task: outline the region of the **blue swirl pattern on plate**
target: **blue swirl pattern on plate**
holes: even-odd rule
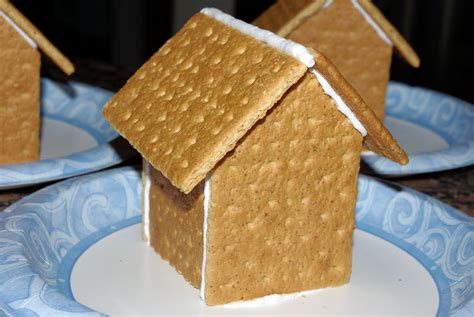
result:
[[[81,178],[71,179],[43,189],[23,200],[0,215],[0,312],[29,316],[58,316],[62,315],[73,316],[89,316],[100,315],[78,303],[71,297],[61,292],[60,284],[64,282],[59,275],[61,265],[77,244],[98,232],[109,232],[113,227],[116,231],[119,227],[110,226],[136,217],[140,212],[140,195],[141,185],[139,179],[139,173],[130,168],[95,174]]]
[[[378,175],[408,175],[440,171],[463,167],[474,164],[474,106],[462,100],[423,88],[413,87],[399,83],[391,82],[388,87],[386,115],[425,127],[442,137],[450,145],[447,149],[434,152],[409,155],[410,161],[408,165],[402,166],[382,157],[371,155],[363,155],[363,161]]]
[[[101,315],[75,301],[70,289],[70,275],[75,262],[85,250],[97,241],[115,231],[140,221],[140,193],[141,187],[139,171],[126,167],[72,179],[47,187],[13,205],[0,215],[0,312],[30,316],[60,315],[85,316]],[[359,180],[359,193],[356,212],[357,228],[372,233],[400,247],[417,259],[431,274],[438,287],[440,302],[438,316],[451,315],[465,316],[473,308],[474,282],[474,221],[453,208],[424,195],[408,189],[377,181],[362,175]]]
[[[30,185],[65,178],[95,171],[120,163],[126,158],[130,157],[135,153],[126,146],[110,143],[120,135],[108,124],[101,114],[102,108],[114,93],[103,89],[88,85],[75,82],[70,82],[66,85],[42,78],[42,98],[41,102],[42,108],[42,117],[57,120],[72,125],[85,131],[94,138],[99,145],[91,149],[58,158],[41,160],[35,162],[0,166],[0,189]]]

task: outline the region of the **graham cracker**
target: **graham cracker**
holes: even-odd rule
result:
[[[264,29],[271,30],[280,36],[285,37],[303,21],[315,13],[325,4],[326,0],[302,0],[298,1],[290,0],[280,0],[275,3],[255,20],[253,22],[254,25]]]
[[[322,11],[323,6],[318,4],[319,0],[279,0],[273,5],[259,16],[253,23],[258,26],[269,30],[281,36],[286,36],[295,29],[309,17]],[[420,59],[414,50],[393,25],[389,22],[372,2],[371,0],[358,0],[358,2],[390,39],[393,43],[398,53],[413,67],[419,67],[420,63]],[[329,8],[340,2],[350,3],[350,0],[334,0]],[[338,19],[334,18],[335,23],[344,21],[345,17]],[[307,32],[316,32],[316,28],[306,29]],[[291,5],[284,5],[284,3],[291,3]],[[322,29],[317,29],[318,33]]]
[[[387,88],[390,75],[390,67],[392,60],[392,47],[382,40],[379,35],[354,6],[350,0],[333,1],[328,8],[321,10],[304,21],[288,35],[288,38],[311,47],[315,48],[329,58],[337,67],[340,72],[351,84],[376,114],[381,121],[384,117]]]
[[[128,82],[104,108],[103,114],[116,129],[156,168],[183,192],[188,193],[194,188],[226,153],[233,149],[238,140],[256,123],[307,70],[306,66],[297,60],[204,14],[198,13],[130,78]]]
[[[362,136],[340,112],[336,110],[333,100],[325,94],[314,76],[308,72],[299,83],[290,89],[287,93],[265,118],[255,125],[232,152],[227,155],[214,170],[211,179],[211,203],[208,220],[205,299],[208,305],[216,305],[238,300],[247,300],[271,294],[280,294],[340,285],[348,282],[350,278],[352,237]]]
[[[0,164],[23,163],[39,159],[40,111],[39,106],[40,74],[40,55],[37,50],[31,47],[23,38],[4,18],[0,17],[0,42],[2,46],[0,50],[0,154]]]
[[[67,57],[62,54],[30,21],[18,10],[7,0],[0,0],[0,11],[4,12],[16,25],[20,28],[37,44],[38,48],[56,64],[62,71],[68,75],[72,74],[74,71],[74,66]]]
[[[252,24],[260,28],[264,29],[269,30],[281,36],[279,32],[294,16],[290,13],[286,12],[282,9],[279,1],[277,1],[272,5],[252,22]]]
[[[290,57],[203,14],[197,14],[139,70],[105,108],[104,115],[158,169],[152,169],[150,196],[150,241],[155,250],[194,286],[199,287],[204,277],[205,302],[211,306],[239,300],[247,300],[271,294],[281,294],[340,285],[348,282],[350,277],[357,183],[363,137],[337,108],[333,99],[326,94],[315,77],[304,65]],[[355,90],[323,55],[312,50],[318,72],[322,74],[367,129],[365,141],[369,148],[396,161],[407,162],[407,156]],[[204,177],[211,169],[207,232],[203,233],[204,209]],[[206,265],[202,277],[203,234],[206,234]]]
[[[384,32],[392,42],[398,53],[413,67],[418,68],[420,65],[420,59],[417,54],[414,50],[406,40],[391,23],[387,20],[381,11],[373,4],[371,0],[357,0],[364,9]]]
[[[358,119],[363,125],[367,131],[367,135],[364,139],[364,145],[367,149],[375,152],[393,161],[404,165],[408,163],[408,157],[389,131],[377,117],[375,113],[371,110],[358,93],[346,80],[332,63],[323,55],[313,50],[311,50],[315,58],[316,68],[331,84],[333,88],[341,97],[354,113]]]
[[[161,257],[167,261],[194,287],[199,288],[201,283],[201,271],[203,252],[203,221],[204,217],[203,202],[203,191],[204,185],[202,181],[190,194],[184,194],[171,184],[160,172],[155,169],[151,168],[150,209],[150,244]]]

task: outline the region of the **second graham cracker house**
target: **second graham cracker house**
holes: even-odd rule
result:
[[[74,67],[67,58],[45,38],[38,29],[11,4],[5,0],[0,0],[0,131],[0,164],[21,163],[39,159],[40,148],[40,76],[41,60],[40,51],[46,55],[62,69],[66,74],[70,74],[74,71]]]
[[[128,82],[106,105],[103,114],[110,122],[144,157],[142,198],[144,239],[196,288],[200,289],[202,298],[209,306],[256,298],[271,294],[283,294],[347,283],[350,277],[352,238],[360,156],[363,141],[368,148],[398,162],[407,163],[406,155],[375,115],[329,61],[319,53],[233,18],[215,9],[206,9],[196,15],[131,77]]]
[[[277,0],[275,4],[258,17],[253,23],[258,26],[274,32],[279,35],[316,49],[329,58],[337,67],[341,73],[358,92],[381,120],[384,116],[387,86],[390,76],[390,70],[393,47],[412,67],[419,67],[420,63],[418,56],[403,37],[370,0]]]

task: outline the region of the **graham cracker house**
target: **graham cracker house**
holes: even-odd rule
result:
[[[10,3],[5,0],[0,0],[0,105],[2,110],[0,114],[0,164],[19,163],[31,161],[39,159],[40,135],[40,75],[41,57],[39,51],[41,51],[59,66],[68,75],[74,72],[74,66],[62,53],[47,40],[43,34]]]
[[[329,61],[322,54],[236,19],[216,9],[206,8],[196,15],[136,72],[104,108],[103,115],[144,157],[142,200],[144,239],[195,287],[200,289],[202,299],[209,305],[252,299],[271,294],[283,294],[347,283],[350,277],[352,237],[360,156],[363,142],[370,149],[400,163],[407,163],[406,155],[375,115]]]
[[[278,1],[254,21],[255,25],[272,31],[279,35],[316,49],[329,58],[337,67],[341,73],[356,90],[382,121],[384,117],[386,92],[390,74],[393,47],[412,66],[417,68],[420,64],[419,57],[403,37],[370,0],[276,0]]]

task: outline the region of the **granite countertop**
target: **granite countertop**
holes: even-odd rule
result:
[[[397,178],[391,178],[387,180],[411,188],[435,198],[460,210],[469,216],[474,217],[474,166],[449,171]],[[111,66],[92,60],[76,60],[75,64],[77,71],[72,77],[73,80],[84,82],[114,91],[118,90],[127,80],[131,76],[132,72]],[[23,197],[44,187],[49,184],[42,184],[23,188],[0,191],[0,211]],[[46,64],[43,70],[43,75],[58,80],[66,80],[65,76],[59,72],[56,68]],[[136,165],[141,163],[140,159],[137,157],[120,164],[123,165]]]

